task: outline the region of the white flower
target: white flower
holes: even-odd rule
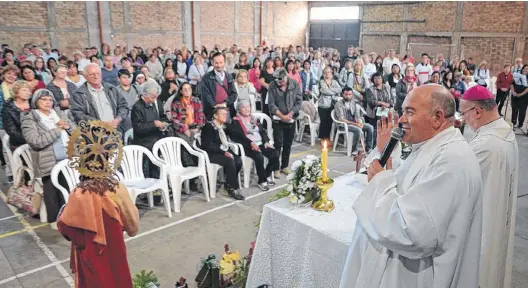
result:
[[[297,203],[298,199],[298,197],[294,194],[290,194],[289,198],[289,202],[292,203]]]
[[[293,184],[292,186],[291,184],[287,186],[287,191],[292,192],[293,190]]]
[[[295,176],[295,173],[290,173],[289,175],[288,173],[286,180],[289,181],[293,180]]]
[[[314,161],[318,159],[320,157],[318,157],[314,155],[307,155],[306,158],[307,160],[311,160]]]
[[[292,165],[291,168],[292,171],[295,171],[304,163],[300,160],[295,161]]]

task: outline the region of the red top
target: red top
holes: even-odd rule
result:
[[[497,89],[499,89],[504,88],[509,89],[511,82],[512,84],[513,78],[512,73],[505,74],[506,73],[502,72],[497,75],[496,85]]]
[[[72,242],[72,246],[70,266],[75,276],[76,288],[90,288],[94,287],[103,288],[128,288],[132,287],[132,281],[127,259],[122,226],[119,222],[111,217],[103,209],[102,213],[107,246],[94,242],[95,232],[68,226],[59,220],[57,223],[60,231],[66,238]]]
[[[219,104],[226,102],[226,101],[228,97],[228,92],[227,94],[228,86],[227,77],[224,77],[223,86],[226,88],[224,89],[217,81],[216,84],[216,103]]]
[[[253,68],[249,70],[249,80],[254,86],[257,92],[260,92],[261,88],[261,84],[259,80],[260,78],[260,71],[255,69],[256,68]]]
[[[37,85],[34,87],[32,92],[34,93],[36,91],[40,89],[45,89],[46,87],[44,83],[45,82],[43,82],[39,80]]]

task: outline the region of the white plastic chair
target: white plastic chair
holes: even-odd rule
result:
[[[77,185],[80,181],[80,173],[76,169],[69,167],[70,159],[65,159],[55,164],[51,172],[51,182],[62,194],[66,204],[68,201],[69,195],[71,192]],[[66,187],[62,186],[59,182],[59,175],[61,171],[66,181],[68,186]]]
[[[132,139],[133,141],[134,136],[133,135],[133,129],[131,128],[127,130],[124,135],[124,145],[128,145],[129,144]]]
[[[339,136],[343,135],[345,143],[347,154],[347,156],[351,156],[353,139],[353,133],[348,131],[348,124],[342,121],[338,121],[335,116],[335,110],[332,110],[331,115],[331,117],[333,121],[333,126],[336,128],[335,133],[333,141],[334,141],[333,146],[333,152],[335,152],[338,144]],[[345,127],[343,128],[339,129],[341,128],[339,127]]]
[[[123,157],[120,166],[123,172],[123,182],[127,187],[131,196],[132,201],[135,203],[137,196],[141,194],[148,194],[149,207],[153,207],[153,191],[161,190],[165,208],[169,217],[172,217],[166,174],[165,165],[161,162],[147,149],[141,146],[135,145],[123,146]],[[146,155],[152,163],[160,168],[160,175],[159,179],[151,178],[145,178],[143,171],[143,157]]]
[[[202,154],[205,160],[205,164],[208,178],[208,184],[211,198],[216,198],[216,185],[218,177],[218,172],[222,170],[222,166],[217,164],[211,163],[208,156],[207,152],[200,148],[201,142],[200,133],[196,133],[194,137],[195,137],[195,141],[193,143],[193,148],[197,151]]]
[[[181,206],[181,187],[184,182],[195,178],[200,177],[202,181],[206,201],[210,202],[210,197],[207,182],[206,162],[203,155],[195,150],[183,139],[176,137],[167,137],[157,141],[154,145],[153,148],[154,157],[164,165],[164,173],[168,174],[173,193],[173,199],[176,212],[180,212]],[[194,166],[184,167],[181,159],[182,151],[182,147],[190,153],[198,158],[198,166]]]
[[[18,168],[24,166],[22,159],[26,162],[27,171],[28,171],[30,179],[30,183],[33,183],[35,178],[34,174],[31,153],[30,147],[27,143],[23,145],[18,147],[13,153],[12,157],[11,168],[13,172],[14,178],[14,183],[20,183],[21,179],[18,179],[16,171],[18,171]],[[45,223],[49,221],[47,221],[47,212],[45,203],[43,197],[42,197],[39,214],[41,222]]]
[[[7,161],[11,168],[13,161],[13,152],[10,147],[10,137],[7,133],[3,136],[2,141],[3,149],[6,153],[8,159],[7,160]],[[14,173],[11,169],[11,174],[5,176],[13,176],[13,172],[14,174],[16,171]]]
[[[304,132],[306,126],[308,126],[310,130],[310,142],[312,147],[315,146],[315,140],[317,136],[317,129],[319,128],[319,124],[317,123],[312,123],[312,122],[309,116],[302,111],[299,112],[299,117],[297,118],[299,125],[298,127],[299,131],[297,141],[300,142],[302,141]]]
[[[257,120],[260,123],[264,125],[264,122],[266,122],[266,128],[269,140],[270,140],[270,144],[272,144],[274,143],[273,139],[273,134],[272,121],[270,117],[264,113],[258,112],[256,112],[252,114]]]

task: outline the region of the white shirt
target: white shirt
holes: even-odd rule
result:
[[[483,217],[482,236],[480,267],[480,288],[511,287],[513,249],[515,229],[516,206],[518,187],[519,161],[518,145],[512,128],[504,119],[500,118],[481,127],[469,144],[475,153],[480,165],[483,183]]]
[[[220,72],[219,72],[216,70],[214,70],[215,75],[218,76],[219,79],[223,82],[225,77],[225,73],[224,71]]]
[[[438,288],[459,288],[478,287],[479,263],[482,222],[482,202],[480,169],[477,159],[465,139],[455,127],[449,127],[432,138],[422,143],[413,145],[413,152],[396,168],[378,173],[369,183],[352,205],[357,217],[356,226],[340,284],[340,288],[392,288],[396,287],[415,288],[429,287]]]
[[[75,82],[71,80],[67,75],[65,78],[65,80],[70,82],[74,84],[76,87],[77,88],[78,88],[83,85],[86,81],[86,80],[83,75],[79,75],[79,82]]]
[[[93,98],[93,101],[96,106],[99,117],[101,121],[107,122],[112,121],[115,119],[112,106],[111,106],[103,86],[99,89],[94,88],[88,84],[88,89]]]
[[[86,65],[90,64],[91,63],[88,59],[84,58],[83,58],[77,62],[78,67],[78,71],[83,72]]]
[[[383,61],[382,68],[383,66],[384,75],[388,75],[392,73],[392,68],[393,64],[396,64],[400,66],[401,69],[401,66],[400,61],[395,57],[392,59],[389,58],[391,57],[386,57]]]
[[[419,80],[420,85],[422,85],[429,81],[429,77],[432,75],[433,71],[432,67],[429,65],[424,65],[421,63],[420,63],[416,66],[415,71],[415,73],[417,76]]]

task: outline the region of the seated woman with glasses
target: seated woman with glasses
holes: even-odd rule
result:
[[[213,120],[205,124],[202,129],[201,136],[201,148],[207,152],[211,163],[217,164],[223,167],[225,173],[227,178],[227,191],[230,196],[237,200],[244,200],[245,198],[239,191],[240,187],[239,186],[238,175],[242,167],[242,159],[229,148],[228,140],[228,136],[236,139],[240,139],[243,146],[251,146],[252,142],[237,130],[232,129],[232,126],[226,126],[228,111],[226,107],[218,107],[213,110]]]

